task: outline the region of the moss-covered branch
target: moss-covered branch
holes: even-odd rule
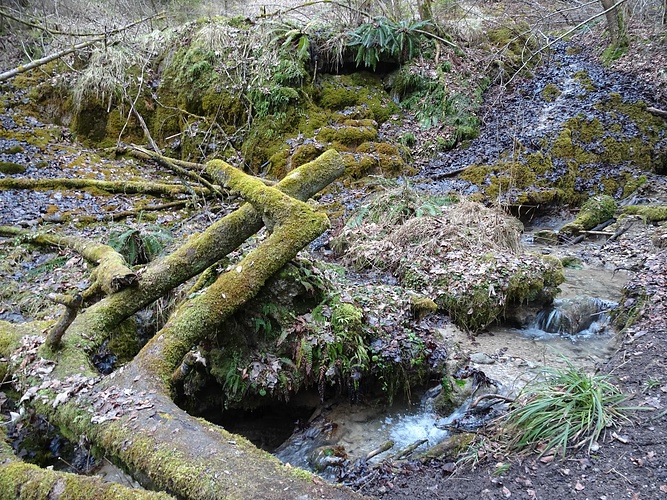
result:
[[[207,197],[210,193],[208,189],[195,186],[186,186],[182,184],[167,184],[142,181],[105,181],[93,179],[64,178],[44,179],[17,178],[7,177],[0,180],[0,190],[17,189],[95,189],[105,191],[109,193],[122,193],[145,194],[157,196],[176,196],[182,194],[194,194]]]
[[[207,170],[217,183],[224,184],[238,192],[261,212],[268,213],[271,219],[277,222],[273,234],[251,252],[232,270],[219,277],[205,292],[184,304],[174,315],[162,331],[139,353],[137,360],[167,386],[172,373],[181,362],[184,355],[204,338],[214,332],[218,326],[248,300],[256,295],[267,280],[290,260],[304,247],[328,227],[328,219],[324,213],[316,212],[310,205],[290,197],[277,189],[265,186],[262,182],[219,160],[215,160],[209,163]]]
[[[128,267],[124,258],[110,246],[102,244],[80,237],[43,233],[37,233],[11,226],[0,226],[0,235],[20,237],[25,241],[36,244],[70,248],[74,250],[91,263],[97,266],[94,272],[95,281],[105,293],[110,294],[115,293],[129,286],[136,285],[139,278],[137,274]]]
[[[4,430],[0,434],[0,498],[14,499],[53,498],[66,498],[74,500],[93,500],[110,499],[128,500],[171,499],[168,494],[128,488],[118,484],[105,481],[101,477],[91,476],[85,476],[43,469],[35,465],[25,463],[15,457],[10,445],[5,441]]]
[[[93,305],[86,312],[87,318],[79,318],[92,324],[86,324],[87,335],[94,337],[112,327],[159,298],[178,285],[199,274],[231,252],[262,227],[262,216],[249,204],[245,204],[236,211],[214,223],[202,233],[194,236],[178,249],[169,255],[147,266],[137,287],[129,288],[108,297]],[[339,154],[333,150],[329,150],[313,161],[305,164],[294,170],[279,183],[276,188],[292,197],[305,201],[327,186],[344,173],[344,164]]]

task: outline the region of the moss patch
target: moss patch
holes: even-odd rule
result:
[[[17,163],[4,161],[0,161],[0,173],[7,175],[18,174],[26,172],[26,167]]]

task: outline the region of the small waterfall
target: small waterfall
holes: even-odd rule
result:
[[[605,329],[610,319],[608,313],[619,305],[615,302],[590,297],[580,296],[570,299],[562,299],[554,301],[553,306],[539,312],[536,316],[533,327],[549,333],[570,335],[595,334]]]

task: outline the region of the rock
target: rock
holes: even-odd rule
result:
[[[474,353],[470,355],[470,361],[474,363],[481,364],[494,364],[496,360],[491,357],[485,353],[479,352],[478,353]]]

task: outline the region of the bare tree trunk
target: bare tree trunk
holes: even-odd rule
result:
[[[432,6],[432,0],[422,0],[418,2],[418,8],[420,19],[424,21],[433,19]]]
[[[601,3],[605,11],[605,15],[610,36],[610,44],[617,47],[626,47],[628,42],[627,39],[627,29],[624,9],[622,3],[615,0],[601,0]]]

